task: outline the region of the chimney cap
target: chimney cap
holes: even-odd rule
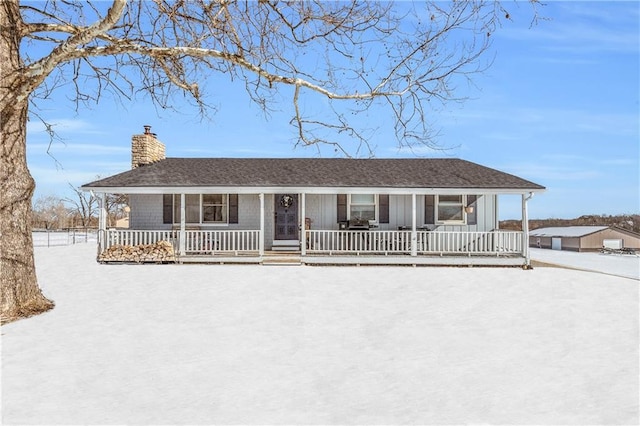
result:
[[[151,125],[146,125],[142,126],[144,127],[144,134],[150,134],[151,129]]]

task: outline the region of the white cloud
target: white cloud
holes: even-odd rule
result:
[[[85,134],[106,134],[105,132],[97,129],[93,124],[81,119],[55,118],[50,119],[45,119],[46,123],[52,127],[52,130],[58,133],[69,133],[69,132]],[[47,127],[40,119],[33,119],[27,123],[27,133],[42,133],[46,134]]]
[[[50,146],[48,143],[28,143],[27,148],[30,153],[35,153],[39,151],[45,154],[47,151],[54,152],[62,152],[83,155],[89,154],[96,155],[110,154],[129,153],[130,151],[130,146],[125,146],[83,143],[67,142],[66,143],[54,141]]]

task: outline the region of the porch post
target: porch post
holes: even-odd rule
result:
[[[417,256],[417,234],[416,225],[417,221],[416,216],[416,194],[412,193],[412,220],[411,243],[411,256]]]
[[[185,215],[186,211],[185,200],[185,194],[181,192],[180,197],[180,220],[179,243],[179,255],[184,257],[185,253],[185,245],[186,241],[185,226],[186,220]]]
[[[103,249],[106,249],[106,234],[107,222],[106,199],[106,193],[102,192],[104,193],[100,193],[99,203],[100,207],[99,214],[99,220],[98,224],[99,228],[98,235],[98,254],[102,253]]]
[[[262,256],[264,255],[265,239],[265,214],[264,197],[264,193],[259,193],[260,211],[260,224],[259,247],[259,255]]]
[[[533,191],[527,195],[522,193],[522,235],[523,240],[522,253],[525,259],[525,268],[529,269],[530,267],[529,237],[528,212],[528,200],[533,197]]]
[[[301,236],[301,255],[304,256],[306,255],[307,236],[306,225],[306,193],[302,192],[301,195],[301,224],[302,222],[301,231],[302,235]]]

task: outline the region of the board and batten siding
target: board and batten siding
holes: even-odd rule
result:
[[[305,216],[311,219],[311,229],[318,230],[338,230],[337,215],[337,194],[306,194]],[[435,225],[435,230],[448,231],[490,231],[497,228],[496,212],[497,206],[497,197],[493,195],[480,195],[475,204],[478,219],[478,223],[474,225]],[[389,223],[379,223],[379,230],[395,230],[400,226],[412,227],[412,195],[389,195]],[[416,198],[416,221],[418,227],[424,225],[425,211],[425,197],[419,194]]]
[[[337,211],[336,207],[337,199],[337,195],[333,194],[307,194],[305,198],[305,216],[311,220],[311,229],[316,230],[338,230],[337,217]]]
[[[439,231],[456,231],[479,232],[486,232],[498,229],[497,212],[498,205],[497,195],[475,194],[477,198],[474,205],[475,214],[477,218],[477,224],[435,224],[434,230]],[[417,196],[418,218],[423,221],[418,221],[419,226],[424,223],[425,205],[425,196]],[[409,210],[411,207],[409,196]]]

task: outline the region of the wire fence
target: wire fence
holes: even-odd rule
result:
[[[53,230],[39,229],[33,230],[33,243],[34,247],[43,247],[64,246],[82,243],[97,242],[97,230],[84,228],[69,228],[71,229]]]

